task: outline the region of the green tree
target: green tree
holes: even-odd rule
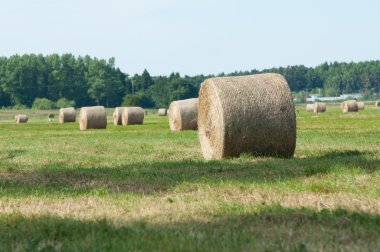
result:
[[[107,106],[115,106],[120,104],[122,100],[123,96],[125,92],[125,88],[118,72],[114,67],[114,59],[110,59],[108,63],[104,60],[98,60],[96,59],[90,63],[89,70],[89,79],[88,77],[89,87],[88,92],[90,97],[94,99],[98,105],[102,103]]]
[[[46,110],[54,109],[55,107],[55,103],[52,101],[46,98],[36,98],[33,103],[32,106],[33,109]]]
[[[66,99],[67,98],[60,98],[55,104],[56,107],[59,108],[74,107],[76,106],[75,101]]]
[[[141,106],[141,102],[139,97],[136,95],[128,94],[124,97],[122,105],[127,107],[132,106]]]
[[[134,92],[142,91],[140,92],[142,92],[146,90],[151,86],[155,83],[154,82],[149,73],[145,68],[141,76],[137,75],[138,74],[134,75],[133,79],[132,79],[134,87]]]

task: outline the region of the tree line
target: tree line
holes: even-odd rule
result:
[[[206,78],[215,77],[244,75],[273,72],[282,74],[287,80],[292,92],[322,92],[326,95],[338,95],[344,93],[362,92],[371,95],[378,95],[380,90],[380,61],[371,61],[355,63],[324,63],[315,67],[308,67],[301,65],[260,70],[243,71],[226,74],[222,73],[215,75],[182,76],[178,73],[173,73],[168,76],[151,76],[146,69],[143,73],[130,76],[115,66],[115,59],[113,58],[107,60],[94,58],[89,56],[77,57],[71,54],[60,55],[56,54],[46,56],[31,54],[6,57],[0,57],[0,107],[30,107],[45,104],[58,107],[70,104],[79,107],[99,104],[108,107],[113,107],[123,105],[135,105],[145,107],[167,107],[170,102],[174,100],[197,97],[200,85]]]

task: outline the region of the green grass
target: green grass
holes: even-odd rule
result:
[[[243,154],[240,158],[207,162],[203,160],[196,131],[172,132],[168,129],[167,118],[149,114],[142,126],[115,127],[111,123],[111,116],[107,130],[79,131],[78,123],[59,125],[56,120],[48,123],[47,116],[50,111],[22,111],[0,110],[0,251],[119,251],[123,250],[144,251],[150,250],[171,251],[229,251],[240,250],[279,251],[376,251],[380,246],[380,109],[369,107],[358,113],[342,114],[337,107],[329,107],[327,113],[321,114],[306,113],[302,107],[297,107],[297,146],[295,158],[283,159]],[[26,124],[14,124],[13,119],[16,113],[27,113],[31,120]]]

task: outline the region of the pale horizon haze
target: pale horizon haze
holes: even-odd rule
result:
[[[84,55],[105,59],[115,57],[117,67],[128,74],[141,73],[145,68],[153,75],[167,75],[173,72],[178,72],[182,75],[211,74],[225,73],[255,69],[261,70],[266,68],[295,65],[315,66],[324,62],[354,62],[380,59],[380,1],[370,0],[355,1],[299,0],[282,1],[278,0],[259,1],[237,0],[233,1],[199,0],[186,1],[176,0],[111,0],[107,1],[91,0],[18,0],[6,1],[0,0],[0,56],[10,56],[14,54],[36,54],[71,53],[77,56]]]

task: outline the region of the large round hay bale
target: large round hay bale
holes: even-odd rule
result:
[[[67,108],[61,108],[59,111],[59,123],[63,123],[74,122],[76,121],[76,112],[74,107],[69,107]]]
[[[294,153],[296,145],[296,115],[292,96],[285,78],[278,74],[260,74],[247,76],[209,78],[202,83],[199,95],[198,127],[201,146],[204,158],[208,160],[213,159],[220,159],[226,157],[235,157],[245,152],[252,152],[257,154],[287,157],[291,157]]]
[[[315,102],[313,108],[313,112],[316,113],[321,113],[326,112],[326,105],[325,103]]]
[[[122,115],[122,125],[128,125],[143,124],[145,113],[143,108],[139,107],[127,107],[123,110]]]
[[[376,107],[380,107],[380,101],[376,101],[375,104]]]
[[[158,115],[161,116],[166,116],[167,114],[167,109],[165,108],[160,108],[158,111]]]
[[[365,106],[364,102],[357,102],[358,108],[358,110],[364,110]]]
[[[28,117],[27,115],[19,114],[20,115],[16,115],[15,118],[16,123],[27,123],[28,121]]]
[[[198,117],[198,104],[199,98],[193,98],[184,100],[174,101],[170,104],[168,116],[169,116],[169,123],[171,131],[192,130],[196,130],[198,127],[197,119]]]
[[[120,125],[122,125],[122,114],[125,108],[126,107],[116,107],[113,113],[114,124],[115,126]]]
[[[314,110],[314,104],[307,104],[306,107],[306,111],[309,112],[313,112]]]
[[[358,112],[358,105],[356,100],[348,100],[343,103],[343,107],[342,111],[345,113],[350,112]]]
[[[105,108],[102,106],[95,106],[91,107],[83,107],[80,109],[79,122],[80,126],[80,130],[93,129],[105,129],[107,126],[107,118]]]

